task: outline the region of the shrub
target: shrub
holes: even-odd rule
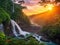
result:
[[[0,31],[0,45],[6,45],[5,41],[5,37],[4,33]]]
[[[32,37],[31,36],[28,40],[24,39],[19,39],[11,37],[9,37],[5,36],[3,32],[0,32],[0,45],[44,45],[44,44],[37,41],[35,41],[37,40]]]
[[[30,40],[27,41],[27,45],[39,45],[39,42],[35,40],[35,39],[31,37]]]

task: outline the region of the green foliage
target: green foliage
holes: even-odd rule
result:
[[[31,38],[28,40],[22,39],[10,38],[11,39],[7,39],[7,44],[10,45],[43,45],[43,43],[40,43],[33,38]]]
[[[0,31],[0,38],[5,38],[5,34],[4,33]]]
[[[28,40],[27,45],[39,45],[39,42],[34,39],[35,38],[30,38],[30,40]]]
[[[46,26],[42,29],[42,33],[50,38],[54,38],[56,35],[60,34],[60,30],[59,27],[53,26]]]
[[[14,13],[13,10],[13,4],[11,0],[0,0],[0,7],[1,7],[9,14],[11,18],[18,22],[24,22],[26,24],[30,24],[30,22],[28,18],[24,13],[23,15],[22,9],[23,7],[19,5],[15,4],[14,5]],[[0,20],[2,21],[1,18]]]
[[[4,33],[7,35],[9,35],[10,31],[8,30],[12,30],[10,28],[10,21],[9,23],[10,19],[10,18],[16,21],[18,24],[21,23],[22,21],[22,24],[30,24],[30,22],[28,18],[24,13],[23,15],[22,9],[23,7],[19,5],[15,4],[14,5],[14,13],[13,10],[13,5],[12,0],[0,0],[0,23],[3,23],[4,29]],[[8,32],[7,33],[7,31],[8,31]],[[18,23],[18,22],[19,22],[19,23]]]
[[[55,17],[56,19],[55,23],[51,23],[47,25],[45,25],[41,31],[41,33],[45,35],[46,37],[47,35],[47,39],[48,37],[51,41],[52,40],[56,42],[56,38],[57,39],[59,43],[60,37],[60,15],[58,15]]]
[[[40,45],[46,45],[44,43],[40,43]]]
[[[9,22],[10,20],[9,14],[5,12],[7,11],[3,10],[3,8],[0,8],[0,23],[5,22],[3,21]]]
[[[1,7],[8,13],[9,13],[10,16],[12,12],[12,7],[13,5],[11,0],[0,0],[0,7]]]
[[[3,32],[0,32],[0,45],[44,45],[44,44],[37,41],[35,41],[37,40],[31,37],[27,40],[28,39],[19,39],[11,37],[6,37]]]
[[[0,31],[0,45],[2,45],[6,44],[5,41],[5,37],[4,33]]]

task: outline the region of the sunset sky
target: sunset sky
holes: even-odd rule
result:
[[[24,4],[22,4],[22,6],[26,6],[27,8],[22,10],[27,16],[29,16],[34,14],[42,13],[47,11],[47,8],[44,7],[44,6],[42,6],[38,2],[40,2],[41,0],[24,0],[25,2]],[[52,0],[51,1],[52,1]],[[54,1],[54,0],[53,0]]]
[[[22,9],[22,10],[24,13],[25,14],[28,16],[34,15],[35,14],[42,13],[47,11],[49,11],[47,10],[52,8],[49,8],[49,5],[48,7],[44,7],[45,3],[46,4],[45,2],[42,6],[40,3],[37,2],[41,2],[41,0],[24,0],[25,3],[21,4],[21,5],[26,7],[26,9]],[[60,5],[60,3],[59,1],[56,5],[58,5],[56,6]],[[56,0],[51,0],[49,1],[54,2]],[[48,0],[46,0],[46,1],[47,1]],[[44,2],[42,2],[42,3],[43,3]],[[52,6],[50,6],[50,7],[51,7]]]
[[[42,11],[38,11],[42,8],[44,7],[38,5],[41,5],[37,3],[41,1],[39,0],[25,0],[25,4],[22,4],[22,5],[27,7],[27,9],[23,9],[22,11],[28,16],[31,16],[29,15],[40,13]]]
[[[23,9],[22,11],[28,16],[32,16],[30,15],[41,13],[47,11],[47,9],[42,6],[36,5],[34,6],[28,6],[27,9]]]

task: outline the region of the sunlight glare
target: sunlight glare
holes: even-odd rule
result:
[[[52,10],[54,6],[53,4],[47,4],[46,8],[49,10]]]
[[[35,15],[33,14],[38,14],[46,12],[52,10],[54,6],[53,4],[47,4],[46,7],[38,5],[31,6],[27,6],[27,9],[24,9],[22,10],[24,13],[25,14],[28,16]]]

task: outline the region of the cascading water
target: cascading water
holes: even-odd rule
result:
[[[22,30],[17,23],[13,20],[11,20],[12,28],[13,26],[12,30],[15,36],[23,35],[24,36],[27,34],[31,34],[29,32],[23,31]],[[16,27],[15,29],[16,26],[19,32],[19,35],[16,31]]]
[[[11,0],[13,4],[12,10],[13,14],[15,10],[14,9],[14,0]]]
[[[13,20],[11,20],[12,28],[13,33],[17,38],[18,35],[15,29],[15,26]]]
[[[4,32],[2,31],[4,31],[3,27],[3,24],[0,24],[0,31]]]
[[[13,20],[11,20],[12,28],[12,30],[15,36],[18,37],[20,35],[26,36],[27,34],[30,35],[32,33],[27,32],[22,30],[17,23]],[[39,42],[42,36],[40,36],[36,34],[32,34],[33,38],[34,36]],[[16,27],[15,29],[16,26],[19,32],[19,35],[16,31]]]

